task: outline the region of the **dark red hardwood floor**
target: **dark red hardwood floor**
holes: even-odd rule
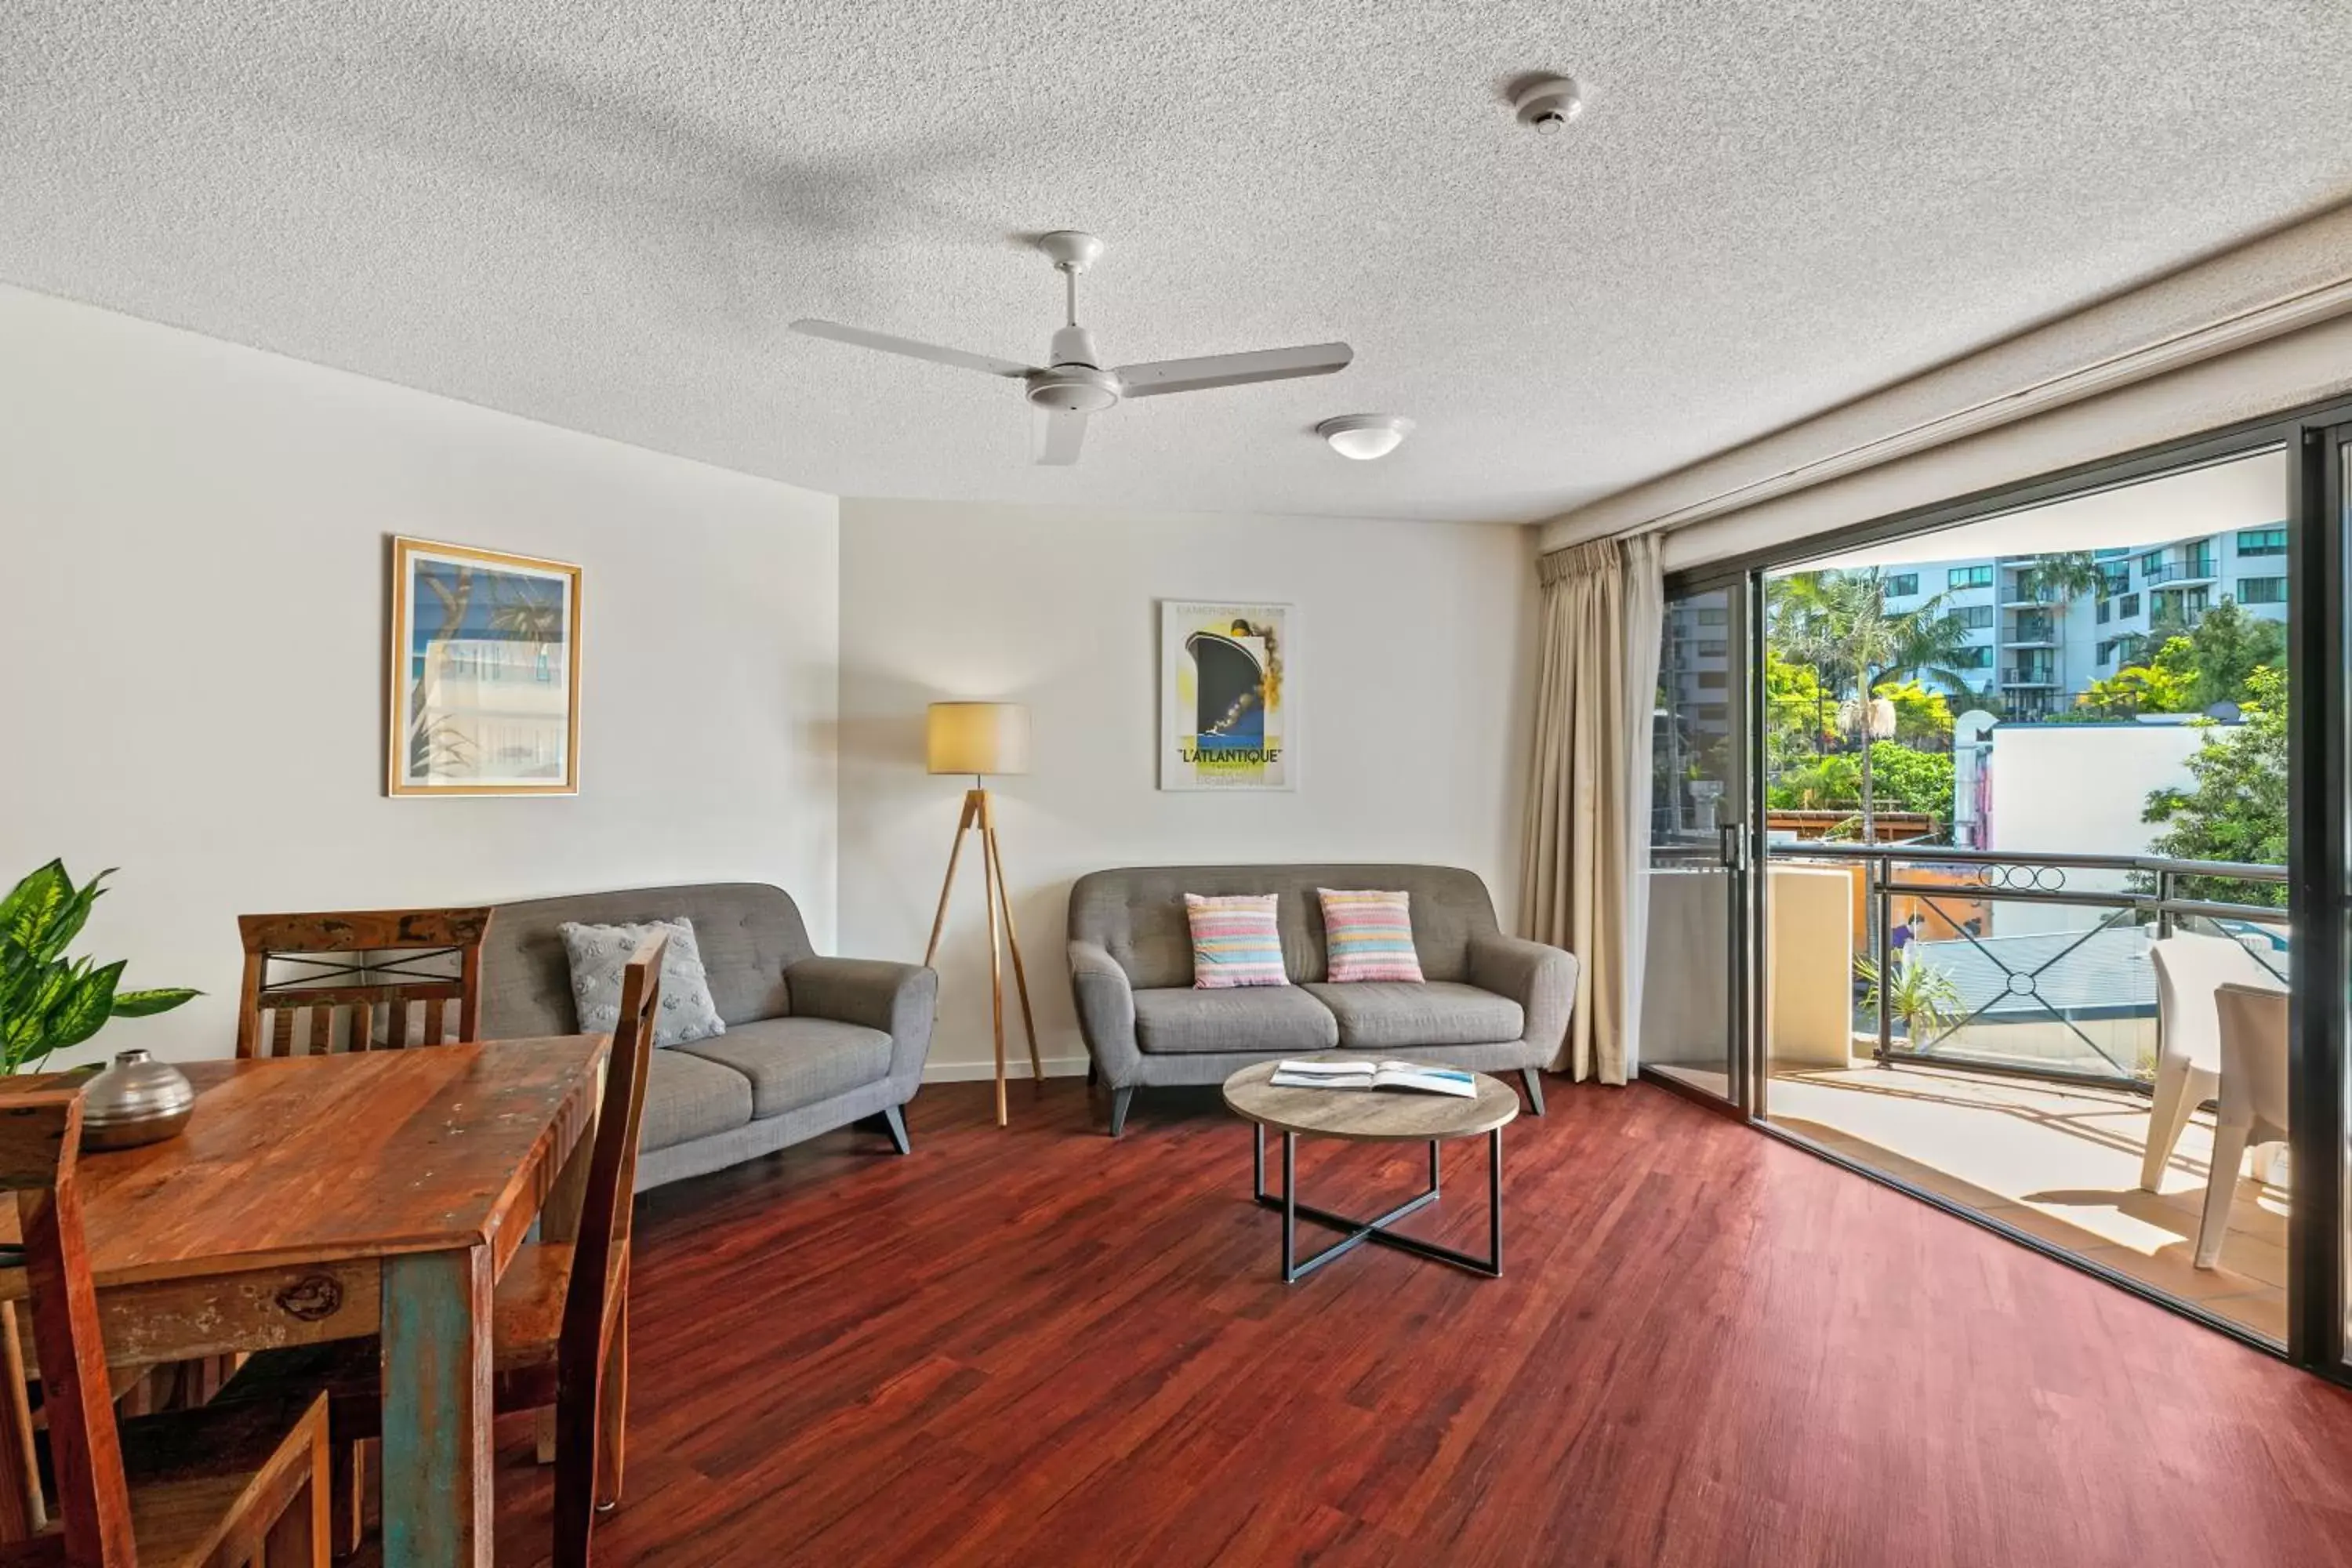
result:
[[[634,1392],[626,1500],[597,1531],[599,1562],[644,1564],[1578,1563],[1968,1565],[2352,1563],[2352,1396],[1999,1238],[1653,1089],[1551,1089],[1551,1116],[1507,1131],[1506,1278],[1488,1280],[1370,1247],[1293,1287],[1276,1278],[1276,1217],[1248,1202],[1249,1134],[1205,1097],[1143,1096],[1121,1142],[1093,1132],[1081,1088],[1058,1081],[1039,1096],[1016,1087],[1013,1129],[992,1126],[985,1086],[932,1087],[911,1108],[914,1155],[892,1159],[879,1132],[850,1132],[640,1200],[634,1304]],[[1302,1195],[1357,1211],[1412,1190],[1422,1153],[1306,1144]],[[500,1563],[546,1561],[548,1483],[520,1429],[506,1436],[498,1479]],[[1441,1225],[1409,1221],[1463,1247],[1484,1244],[1480,1152],[1450,1149]]]

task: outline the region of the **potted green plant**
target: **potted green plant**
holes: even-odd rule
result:
[[[1915,1043],[1930,1035],[1940,1035],[1950,1027],[1960,1014],[1960,1000],[1956,985],[1948,974],[1918,958],[1897,959],[1887,999],[1888,1012]],[[1855,971],[1867,984],[1863,1004],[1864,1010],[1874,1013],[1879,1005],[1880,977],[1876,964],[1867,959],[1856,959]]]
[[[177,1007],[201,993],[188,987],[121,990],[124,960],[100,965],[90,958],[68,959],[64,950],[81,931],[111,868],[77,888],[60,860],[53,860],[23,879],[0,904],[0,1071],[14,1073],[37,1068],[56,1051],[87,1042],[111,1018],[152,1016]]]

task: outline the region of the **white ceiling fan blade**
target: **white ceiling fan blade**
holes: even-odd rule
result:
[[[1074,463],[1078,459],[1088,416],[1086,413],[1040,408],[1034,422],[1034,464],[1064,467]]]
[[[1345,368],[1352,360],[1352,349],[1342,342],[1148,363],[1116,369],[1124,396],[1131,398],[1330,374]]]
[[[1030,375],[1034,367],[983,354],[966,352],[872,331],[814,319],[800,319],[790,323],[791,329],[803,334],[971,370],[996,376],[1017,379]]]

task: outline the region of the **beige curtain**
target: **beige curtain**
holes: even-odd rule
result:
[[[1647,920],[1648,779],[1663,598],[1655,536],[1581,543],[1538,558],[1542,606],[1535,735],[1524,834],[1522,933],[1567,949],[1581,960],[1579,999],[1554,1069],[1622,1085],[1637,1068],[1641,981]]]

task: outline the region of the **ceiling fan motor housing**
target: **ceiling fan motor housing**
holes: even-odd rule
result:
[[[1099,361],[1088,330],[1073,323],[1056,330],[1053,337],[1047,362],[1050,366],[1056,368],[1078,367],[1099,368]]]
[[[1025,379],[1027,400],[1041,407],[1071,413],[1092,413],[1109,408],[1118,401],[1118,384],[1116,376],[1089,365],[1060,364],[1034,373]]]

